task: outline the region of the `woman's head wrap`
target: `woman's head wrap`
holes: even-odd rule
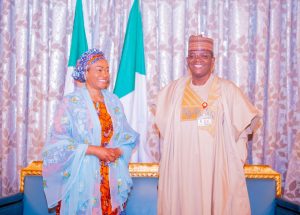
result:
[[[84,52],[81,56],[77,61],[76,66],[72,74],[72,78],[73,76],[74,80],[77,80],[81,82],[85,82],[85,73],[87,69],[88,66],[91,65],[99,60],[105,59],[104,53],[103,52],[98,50],[99,49],[89,49],[88,51]]]

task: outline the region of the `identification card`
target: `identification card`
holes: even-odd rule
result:
[[[203,127],[212,125],[213,119],[212,114],[208,111],[207,110],[203,112],[198,118],[197,123],[198,121],[198,126]]]

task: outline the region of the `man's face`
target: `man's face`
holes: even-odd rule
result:
[[[196,79],[200,79],[208,76],[208,78],[210,74],[214,65],[215,58],[213,56],[212,52],[207,50],[192,50],[188,52],[187,62],[188,66],[191,72],[192,78]]]

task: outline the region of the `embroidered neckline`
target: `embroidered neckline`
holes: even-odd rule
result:
[[[181,120],[193,120],[197,119],[203,110],[206,109],[211,106],[214,102],[219,96],[218,89],[219,85],[218,84],[218,77],[214,76],[209,90],[208,97],[207,101],[205,101],[192,89],[190,85],[191,83],[191,79],[187,80],[186,87],[185,85],[184,93],[181,106]]]

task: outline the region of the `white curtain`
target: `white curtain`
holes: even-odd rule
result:
[[[159,140],[156,128],[153,124],[153,108],[157,92],[169,82],[187,73],[185,58],[187,51],[187,43],[189,35],[202,33],[214,38],[216,61],[215,73],[236,83],[248,96],[263,115],[262,125],[253,137],[249,145],[249,163],[269,165],[282,174],[285,197],[300,203],[299,181],[300,175],[300,68],[300,2],[296,0],[241,1],[233,0],[141,0],[140,4],[143,18],[143,23],[147,77],[149,120],[147,144],[151,162],[159,161]],[[19,170],[32,161],[41,159],[41,152],[57,103],[63,94],[76,0],[1,0],[0,5],[0,125],[0,195],[6,195],[19,191]],[[89,22],[89,33],[93,46],[104,50],[109,60],[113,87],[123,44],[128,16],[133,0],[83,0],[88,6],[87,14]]]

